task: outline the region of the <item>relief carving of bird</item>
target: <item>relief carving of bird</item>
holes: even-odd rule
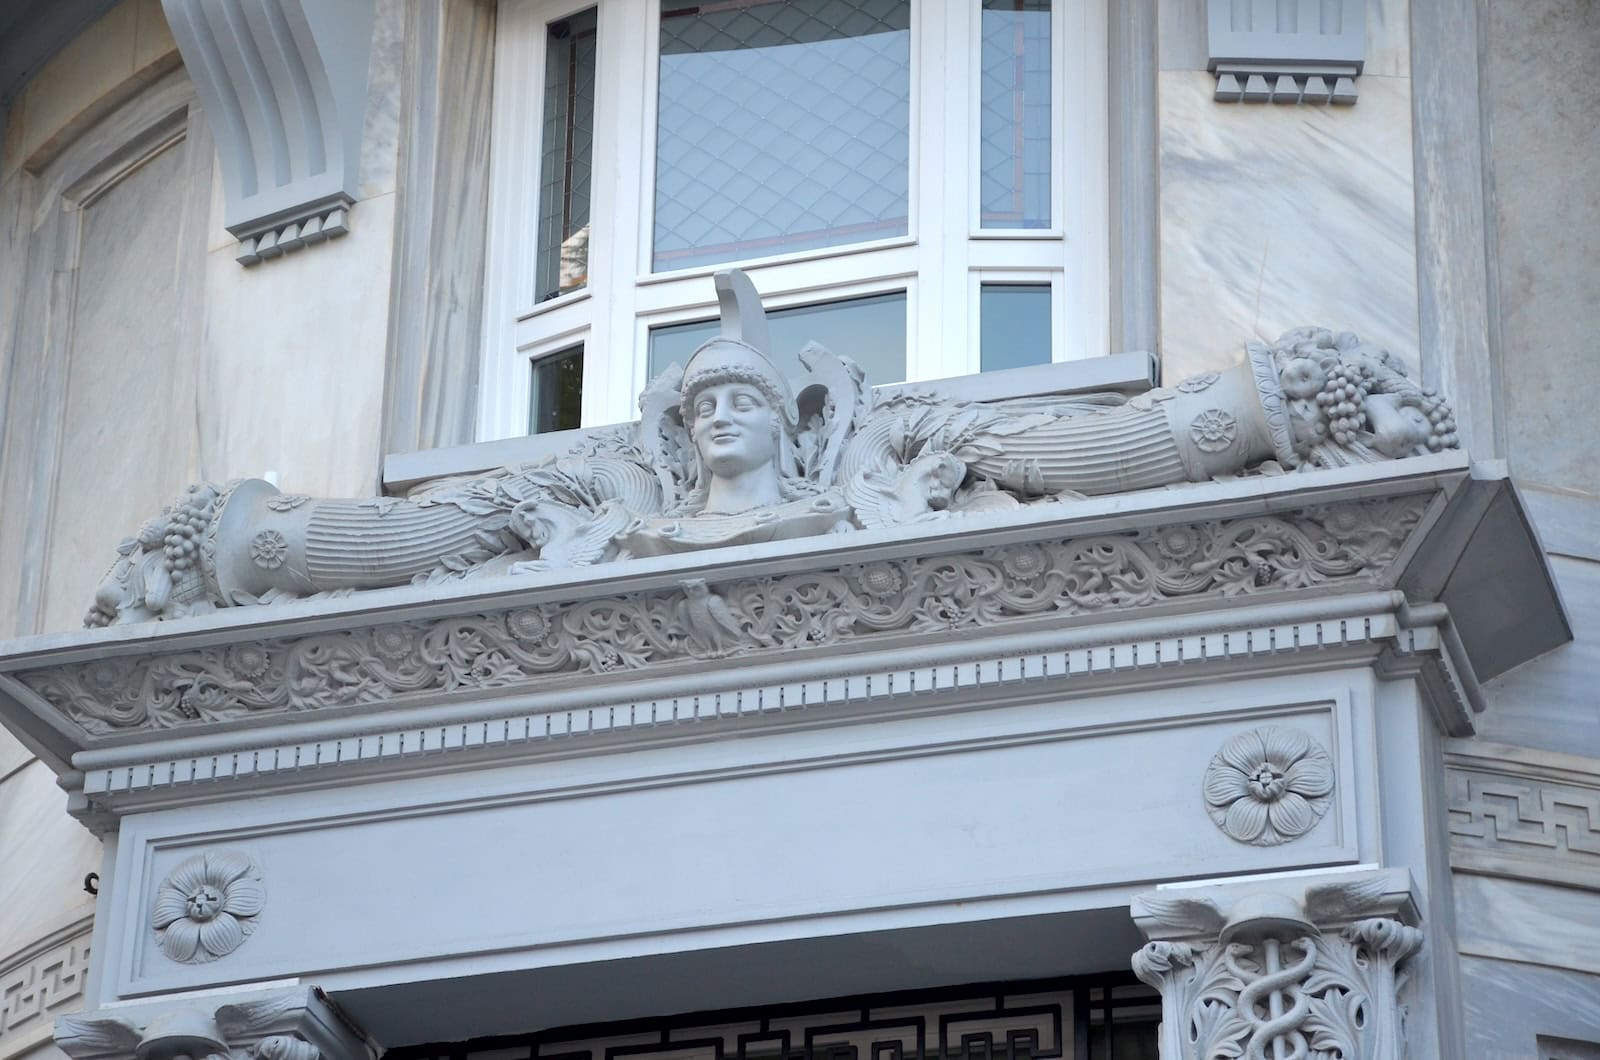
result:
[[[760,641],[740,622],[724,599],[710,590],[704,578],[692,578],[681,582],[686,598],[677,605],[677,619],[698,651],[711,655],[724,655],[752,640]]]

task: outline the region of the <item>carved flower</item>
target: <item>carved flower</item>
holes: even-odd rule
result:
[[[249,551],[252,561],[259,567],[266,569],[276,569],[282,565],[287,554],[288,548],[287,540],[281,532],[268,529],[257,533],[252,540]]]
[[[260,644],[241,644],[229,649],[226,655],[226,664],[231,671],[247,679],[258,678],[266,672],[270,661],[268,653]]]
[[[1001,564],[1007,575],[1017,580],[1030,580],[1043,574],[1050,566],[1049,554],[1039,546],[1028,545],[1014,547],[1004,551],[1001,556]]]
[[[507,629],[511,636],[520,642],[529,643],[543,642],[548,636],[550,631],[549,621],[543,613],[533,608],[509,613],[506,618]]]
[[[372,646],[375,653],[382,658],[394,661],[405,659],[412,653],[415,641],[413,633],[404,626],[391,625],[377,628],[372,635]]]
[[[1167,559],[1176,562],[1185,560],[1197,553],[1201,546],[1201,538],[1197,528],[1187,525],[1176,525],[1160,529],[1155,536],[1155,542],[1158,552]]]
[[[1191,422],[1191,435],[1197,447],[1206,452],[1219,452],[1228,448],[1234,441],[1236,434],[1236,421],[1232,415],[1222,409],[1210,409],[1197,414]]]
[[[1219,373],[1211,370],[1185,379],[1177,384],[1177,389],[1186,393],[1198,393],[1212,386],[1219,378]]]
[[[264,907],[265,891],[257,868],[246,855],[231,851],[210,851],[190,858],[178,865],[158,887],[150,918],[164,952],[170,959],[185,963],[202,963],[222,957],[238,948],[254,928],[254,919]]]
[[[1328,808],[1334,783],[1331,761],[1326,751],[1302,731],[1285,727],[1265,726],[1232,737],[1212,759],[1205,773],[1204,791],[1210,815],[1220,828],[1236,840],[1261,846],[1278,845],[1307,832],[1320,820]]]
[[[310,500],[309,496],[301,494],[280,494],[267,501],[267,507],[273,511],[284,512],[297,508]]]
[[[895,565],[888,563],[874,563],[863,566],[859,571],[858,578],[861,589],[866,595],[880,599],[892,597],[900,593],[904,586],[904,576]]]

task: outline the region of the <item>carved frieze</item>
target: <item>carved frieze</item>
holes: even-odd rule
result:
[[[983,403],[935,388],[906,388],[879,402],[858,366],[812,343],[797,352],[805,374],[788,380],[775,368],[760,300],[748,278],[733,269],[717,276],[724,331],[644,387],[637,424],[584,433],[565,455],[429,487],[409,498],[305,499],[259,480],[196,484],[122,543],[85,620],[91,626],[188,617],[214,610],[493,575],[536,576],[549,570],[864,530],[917,527],[970,515],[1225,478],[1379,462],[1453,448],[1458,442],[1448,404],[1407,377],[1398,359],[1352,334],[1297,328],[1272,344],[1248,343],[1242,363],[1131,398],[1121,394],[1052,394]],[[714,632],[702,623],[695,638],[703,655],[778,631]],[[697,596],[689,611],[721,606]]]
[[[1460,870],[1600,891],[1600,760],[1458,740],[1448,752],[1446,777],[1452,864]]]
[[[390,701],[459,690],[513,688],[551,674],[603,674],[673,663],[860,642],[902,634],[981,629],[1050,616],[1071,616],[1134,609],[1207,596],[1237,597],[1322,586],[1375,584],[1423,515],[1425,495],[1341,502],[1274,515],[1207,520],[926,557],[886,560],[793,574],[723,581],[688,579],[677,587],[434,620],[391,624],[302,637],[248,642],[156,656],[114,658],[22,672],[21,681],[86,731],[101,734]]]

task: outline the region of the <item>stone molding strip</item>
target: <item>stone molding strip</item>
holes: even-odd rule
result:
[[[856,563],[819,570],[717,581],[690,577],[671,588],[332,632],[21,671],[16,677],[68,720],[95,735],[164,730],[302,712],[413,701],[422,697],[529,689],[560,676],[606,676],[724,658],[758,659],[800,649],[833,649],[980,632],[1045,620],[1124,612],[1204,598],[1223,601],[1317,588],[1376,589],[1424,517],[1429,495],[1411,494],[1397,498],[1349,501],[1271,515],[1174,523],[1152,528],[1027,542],[950,554]]]
[[[1251,627],[1222,630],[1201,628],[1208,616],[1189,616],[1191,632],[1170,618],[1160,624],[1172,633],[1093,644],[1105,631],[1074,630],[1079,646],[1061,645],[1048,649],[1002,642],[988,658],[956,661],[925,657],[918,667],[892,669],[897,651],[866,658],[856,672],[814,679],[704,691],[704,675],[673,682],[679,693],[607,702],[591,696],[591,704],[572,707],[570,695],[547,695],[531,710],[519,696],[520,711],[464,720],[440,707],[373,719],[382,725],[338,732],[335,719],[299,722],[297,734],[236,732],[182,740],[138,754],[139,747],[84,752],[72,795],[72,811],[93,828],[114,827],[113,815],[220,795],[219,783],[250,791],[326,783],[331,775],[398,774],[470,767],[487,760],[612,750],[666,740],[724,735],[727,726],[838,723],[841,707],[862,718],[910,710],[944,710],[966,701],[996,706],[1018,697],[1067,696],[1173,682],[1175,671],[1267,672],[1314,653],[1325,667],[1330,656],[1365,663],[1408,634],[1384,608],[1394,607],[1394,593],[1318,601],[1324,618],[1297,620],[1287,612],[1308,606],[1262,605]],[[957,656],[962,646],[949,645],[931,655]]]
[[[1451,865],[1458,872],[1532,881],[1600,892],[1600,759],[1469,740],[1451,740],[1445,746]]]
[[[93,916],[83,916],[46,935],[0,962],[0,1060],[20,1055],[49,1040],[55,1018],[74,1006],[83,995],[88,972]]]
[[[246,266],[346,233],[348,209],[356,200],[374,10],[373,0],[318,3],[301,0],[238,0],[230,4],[205,3],[200,0],[162,0],[162,8],[214,131],[225,194],[225,227],[242,243],[237,260]]]

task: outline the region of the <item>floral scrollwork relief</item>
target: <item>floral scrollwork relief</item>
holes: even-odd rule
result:
[[[237,949],[254,930],[255,922],[265,905],[266,893],[258,866],[247,856],[236,851],[210,850],[181,862],[158,886],[151,913],[151,925],[167,958],[184,963],[204,963],[223,957]]]
[[[1231,737],[1210,761],[1204,776],[1204,793],[1208,811],[1218,827],[1235,840],[1260,846],[1280,845],[1307,832],[1324,816],[1331,801],[1334,781],[1331,757],[1318,743],[1300,730],[1279,726],[1263,726]]]
[[[510,687],[560,673],[598,675],[684,661],[848,643],[887,635],[982,629],[1009,622],[1136,609],[1205,596],[1231,598],[1329,585],[1373,583],[1393,560],[1422,515],[1423,495],[1345,502],[1277,514],[1187,522],[920,557],[883,559],[833,568],[722,581],[687,579],[677,587],[545,603],[508,610],[24,671],[21,681],[90,733],[164,728],[392,700],[456,690]],[[1262,824],[1250,835],[1288,838],[1304,810],[1304,767],[1269,820],[1244,805],[1234,817]]]

